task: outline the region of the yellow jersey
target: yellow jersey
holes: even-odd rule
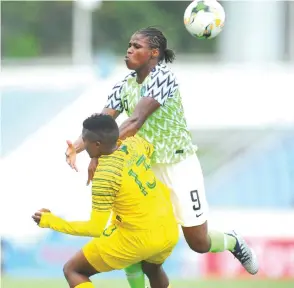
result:
[[[117,224],[127,228],[139,230],[149,229],[173,218],[173,211],[171,202],[169,200],[169,189],[155,177],[155,175],[151,169],[150,160],[153,150],[153,146],[142,138],[138,136],[134,136],[123,141],[118,149],[113,154],[101,157],[93,180],[92,191],[92,209],[98,211],[113,211],[113,219]]]
[[[101,156],[92,183],[92,209],[90,221],[67,221],[49,212],[43,212],[39,226],[45,228],[50,228],[63,233],[80,236],[88,236],[99,237],[103,231],[112,211],[113,213],[112,223],[118,226],[124,227],[131,230],[148,230],[165,225],[175,226],[176,224],[170,199],[169,189],[155,177],[150,165],[150,158],[153,152],[153,146],[143,139],[138,136],[134,136],[122,141],[118,149],[110,155]]]

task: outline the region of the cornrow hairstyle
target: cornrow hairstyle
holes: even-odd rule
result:
[[[175,59],[175,54],[173,50],[167,48],[167,40],[163,33],[158,29],[154,27],[150,26],[151,27],[144,28],[137,31],[136,34],[140,34],[146,37],[148,37],[149,41],[150,48],[155,48],[159,49],[159,62],[165,61],[165,63],[172,63]]]

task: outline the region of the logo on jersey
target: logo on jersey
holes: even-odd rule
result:
[[[146,88],[146,86],[143,86],[141,89],[141,97],[144,96],[145,96]]]

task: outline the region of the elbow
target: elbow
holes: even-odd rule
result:
[[[87,232],[87,235],[84,235],[88,237],[99,238],[103,232],[103,229],[99,227],[93,226],[92,228],[91,226]]]
[[[96,231],[94,232],[89,235],[88,236],[88,237],[99,238],[103,232],[98,232]]]

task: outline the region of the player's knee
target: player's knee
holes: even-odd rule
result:
[[[209,236],[204,236],[200,237],[196,237],[192,239],[186,239],[187,243],[189,246],[194,252],[201,253],[201,254],[209,252],[210,248],[210,241],[208,237]]]
[[[63,272],[66,279],[69,279],[74,272],[75,272],[74,267],[74,265],[73,265],[71,260],[69,260],[63,267]]]

